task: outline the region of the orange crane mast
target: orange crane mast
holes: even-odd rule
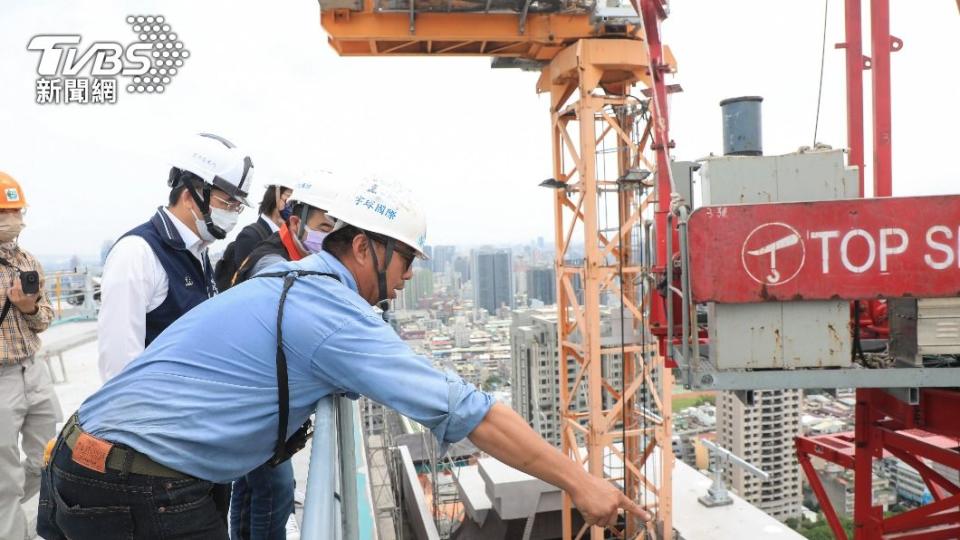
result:
[[[561,436],[563,453],[584,464],[591,474],[611,480],[653,512],[655,522],[644,524],[628,518],[613,533],[624,538],[672,538],[671,483],[673,464],[671,429],[671,375],[650,328],[663,325],[663,303],[655,291],[654,270],[663,271],[665,235],[651,230],[665,231],[671,181],[669,169],[664,76],[675,71],[676,64],[668,48],[660,46],[657,25],[666,14],[661,0],[646,1],[644,23],[634,7],[609,7],[567,0],[321,0],[321,25],[329,35],[328,42],[341,56],[490,56],[496,65],[541,70],[536,91],[550,95],[552,177],[541,184],[553,189],[556,253]],[[563,538],[583,538],[588,531],[575,514],[569,496],[563,495]],[[620,318],[620,336],[603,338],[602,321]],[[618,297],[617,308],[602,314],[601,297]],[[588,533],[592,540],[604,538],[605,530],[594,526]],[[657,34],[656,43],[648,43],[645,27]],[[574,256],[573,244],[583,243],[583,256]],[[639,84],[645,97],[633,95]],[[660,248],[651,245],[655,236]]]

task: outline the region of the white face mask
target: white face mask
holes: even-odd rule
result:
[[[211,208],[211,218],[214,224],[228,233],[236,226],[239,217],[239,213],[228,210],[217,208]],[[197,217],[196,213],[191,208],[191,212],[194,216],[198,234],[204,242],[211,243],[217,240],[209,231],[204,220]]]
[[[25,226],[23,222],[23,215],[19,212],[14,213],[0,213],[0,243],[6,243],[16,239]]]
[[[211,213],[212,221],[219,227],[228,233],[236,226],[239,216],[238,212],[217,208],[212,208]]]

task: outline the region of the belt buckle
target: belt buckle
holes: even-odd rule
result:
[[[81,432],[72,450],[72,460],[76,463],[89,469],[102,473],[106,473],[106,461],[110,451],[114,445],[108,442],[92,436],[84,432]]]

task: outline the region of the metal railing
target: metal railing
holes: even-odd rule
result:
[[[308,473],[301,531],[301,540],[353,540],[377,538],[375,513],[371,496],[361,429],[359,407],[356,401],[338,395],[324,397],[318,402],[315,413],[315,426],[311,444],[310,464]]]
[[[78,320],[91,320],[96,318],[99,306],[98,298],[100,290],[98,278],[94,277],[88,269],[78,271],[65,271],[49,272],[44,275],[44,293],[51,303],[56,317],[54,324],[58,324]]]

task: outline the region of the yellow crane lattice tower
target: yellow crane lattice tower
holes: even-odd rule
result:
[[[646,505],[655,515],[654,527],[627,519],[614,533],[625,538],[672,538],[671,499],[673,459],[670,422],[672,378],[648,330],[652,296],[650,216],[660,195],[649,180],[657,165],[648,155],[656,140],[656,108],[647,107],[649,100],[631,94],[636,86],[651,86],[648,51],[636,12],[626,8],[604,11],[594,5],[561,0],[514,2],[506,0],[321,0],[321,24],[329,36],[329,43],[341,56],[490,56],[510,65],[541,70],[537,90],[550,96],[553,178],[544,183],[554,189],[560,400],[562,451],[596,475],[617,483],[633,499]],[[569,496],[563,495],[563,538],[582,538],[588,531],[575,516]],[[619,318],[620,335],[604,335],[604,324]],[[602,297],[615,298],[614,308],[602,313]],[[592,540],[604,538],[604,529],[595,526],[589,533]],[[583,241],[583,258],[574,258],[572,245]],[[671,69],[676,65],[667,49],[664,56]]]

